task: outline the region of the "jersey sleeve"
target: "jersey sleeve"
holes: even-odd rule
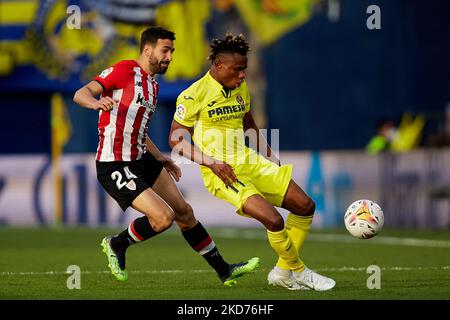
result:
[[[198,103],[196,103],[195,98],[185,93],[182,93],[178,96],[176,110],[174,116],[174,120],[183,125],[187,127],[194,127],[194,124],[198,117],[199,110]]]
[[[119,84],[124,77],[123,70],[124,69],[117,65],[108,68],[104,70],[92,80],[99,82],[105,91],[108,91],[113,90],[119,87]]]

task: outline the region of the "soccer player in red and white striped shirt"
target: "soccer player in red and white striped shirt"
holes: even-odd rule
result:
[[[141,212],[144,216],[136,219],[123,231],[118,235],[105,237],[102,241],[103,250],[106,254],[112,274],[120,281],[126,281],[128,277],[125,267],[125,252],[130,245],[146,240],[168,229],[175,220],[187,242],[213,267],[224,284],[230,286],[236,283],[236,278],[253,271],[259,266],[259,259],[255,258],[236,264],[229,264],[223,259],[209,234],[195,217],[192,208],[184,199],[172,178],[178,181],[181,176],[181,170],[170,158],[163,155],[147,135],[148,123],[157,106],[158,84],[154,78],[156,74],[165,74],[172,59],[175,37],[174,33],[160,27],[152,27],[142,32],[140,48],[141,54],[137,61],[129,60],[122,61],[106,69],[98,76],[75,93],[74,101],[81,106],[99,112],[98,130],[99,134],[99,142],[96,157],[97,178],[106,191],[115,199],[124,211],[130,206]]]

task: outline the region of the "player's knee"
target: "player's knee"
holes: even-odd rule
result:
[[[187,218],[188,217],[192,217],[193,215],[193,209],[191,205],[186,202],[184,202],[180,210],[178,210],[180,215]]]
[[[305,207],[305,215],[308,216],[313,215],[315,211],[316,207],[315,203],[312,199],[308,197]]]
[[[155,231],[159,233],[164,231],[169,228],[172,224],[175,216],[173,211],[169,210],[166,211],[168,212],[166,212],[153,221],[152,227],[153,227]]]
[[[182,215],[183,217],[183,221],[184,221],[188,224],[193,226],[196,224],[196,220],[194,214],[192,206],[190,204],[186,203],[185,208]]]
[[[270,218],[266,221],[265,226],[268,230],[273,231],[279,231],[283,229],[284,225],[284,221],[281,215],[277,215]]]
[[[310,197],[306,197],[306,198],[301,199],[301,201],[297,201],[291,206],[290,210],[293,214],[303,216],[310,216],[314,214],[316,208],[315,203]]]
[[[175,220],[179,227],[183,230],[189,229],[195,226],[197,222],[193,212],[193,208],[189,204],[185,202],[184,205],[175,212]]]
[[[191,206],[183,199],[179,201],[178,201],[172,205],[173,210],[175,211],[176,219],[181,216],[189,216],[193,214],[193,210]]]

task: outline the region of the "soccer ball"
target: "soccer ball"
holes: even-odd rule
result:
[[[344,222],[346,228],[352,236],[362,239],[368,239],[373,237],[381,231],[384,223],[384,215],[380,206],[376,203],[370,200],[362,199],[363,200],[358,200],[352,203],[347,209],[344,216]]]

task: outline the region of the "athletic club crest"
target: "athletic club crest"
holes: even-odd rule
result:
[[[133,191],[136,190],[136,185],[134,181],[135,180],[130,180],[126,185],[126,186],[128,189]]]

